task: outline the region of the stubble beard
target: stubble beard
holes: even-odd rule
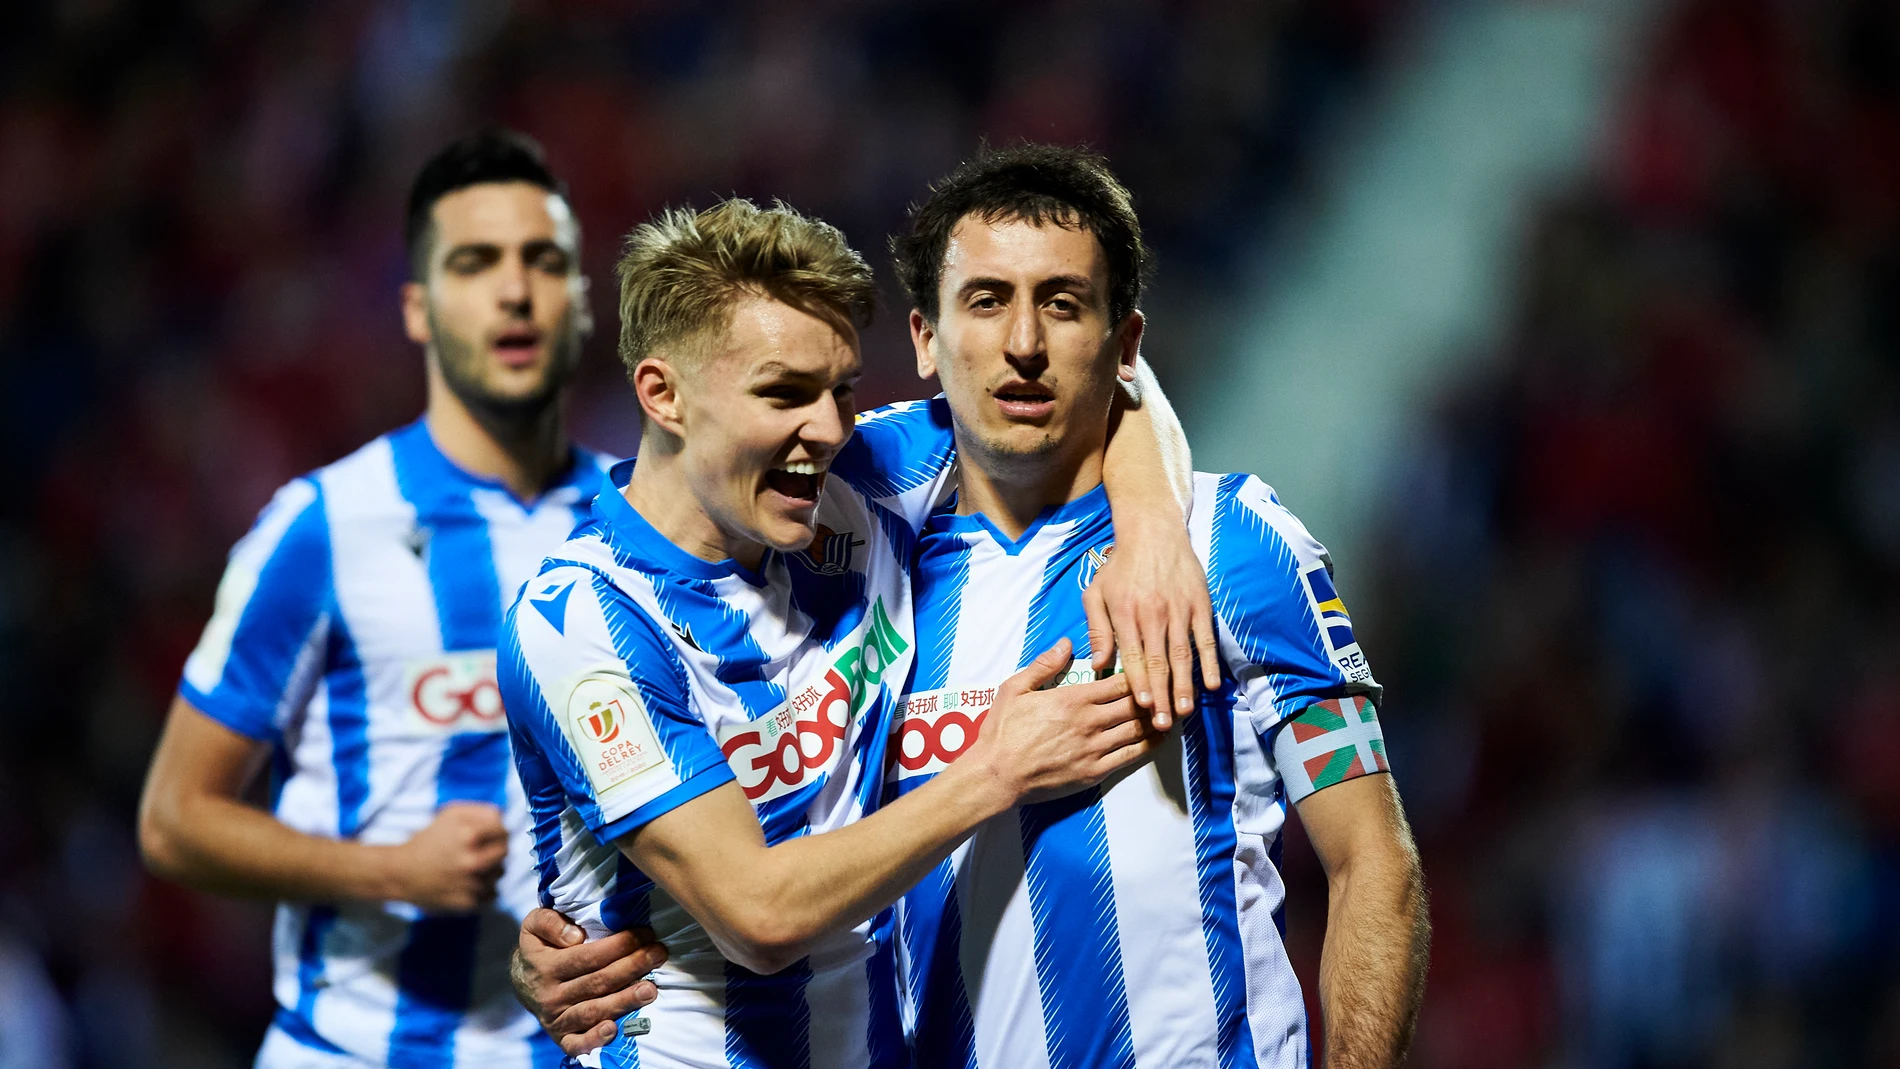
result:
[[[438,364],[447,387],[478,419],[508,424],[535,422],[558,398],[564,386],[571,380],[577,366],[581,341],[569,318],[555,332],[551,356],[536,387],[522,394],[503,394],[492,390],[484,380],[485,359],[482,345],[450,330],[431,311],[429,319]]]

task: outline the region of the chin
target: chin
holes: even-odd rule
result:
[[[762,526],[760,533],[762,542],[777,551],[784,553],[802,551],[809,547],[816,534],[815,515],[811,517],[775,517]]]

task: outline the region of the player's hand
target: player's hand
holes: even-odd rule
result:
[[[525,917],[511,964],[511,977],[516,996],[570,1057],[607,1045],[617,1036],[617,1020],[654,1002],[659,990],[646,976],[667,959],[667,948],[654,940],[654,933],[645,927],[618,932],[587,943],[584,932],[553,909],[537,908]]]
[[[1038,690],[1068,670],[1073,662],[1072,644],[1065,638],[999,686],[994,702],[986,713],[976,742],[961,761],[976,756],[978,767],[990,770],[1019,804],[1056,798],[1096,784],[1119,770],[1147,757],[1160,740],[1131,698],[1127,675],[1047,690]]]
[[[1166,732],[1176,715],[1186,715],[1194,709],[1194,660],[1198,654],[1201,685],[1210,690],[1220,687],[1218,648],[1205,570],[1193,548],[1185,525],[1171,521],[1125,531],[1118,524],[1115,548],[1083,596],[1093,663],[1098,673],[1108,668],[1118,650],[1136,702],[1151,711],[1154,729]]]
[[[503,870],[508,840],[500,809],[490,803],[456,802],[441,806],[434,820],[403,845],[391,849],[395,860],[395,898],[412,903],[429,912],[472,912],[494,901],[497,883]]]

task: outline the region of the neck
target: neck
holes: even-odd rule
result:
[[[699,559],[715,562],[731,559],[755,572],[762,563],[766,547],[758,543],[729,536],[711,517],[700,504],[681,461],[677,440],[667,440],[664,435],[643,434],[638,461],[622,494],[632,508],[674,546]]]
[[[565,469],[570,459],[570,445],[565,433],[564,402],[559,399],[523,415],[497,413],[467,405],[451,391],[432,369],[425,421],[438,448],[456,465],[471,474],[499,481],[521,501],[534,501]]]
[[[956,434],[959,462],[958,512],[965,515],[981,513],[1012,539],[1019,538],[1045,508],[1065,504],[1092,492],[1102,481],[1102,444],[1099,440],[1082,449],[1058,450],[1035,456],[1001,456],[984,451],[960,431]]]

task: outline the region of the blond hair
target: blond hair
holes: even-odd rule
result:
[[[635,227],[628,235],[617,268],[621,325],[618,353],[630,377],[640,361],[664,351],[668,358],[695,364],[729,323],[733,305],[746,296],[765,296],[826,320],[845,333],[869,322],[875,291],[870,268],[835,226],[803,215],[779,201],[766,210],[745,199],[731,197],[705,210],[668,209],[656,220]]]

